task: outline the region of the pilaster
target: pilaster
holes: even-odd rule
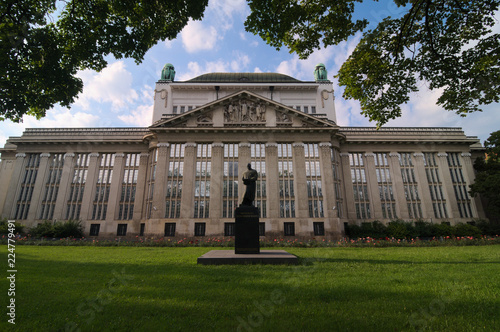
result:
[[[141,153],[140,155],[138,175],[134,205],[133,220],[138,221],[142,219],[143,215],[143,210],[145,206],[144,201],[145,203],[145,195],[147,183],[147,176],[149,153]]]
[[[93,198],[95,193],[96,187],[96,176],[97,178],[99,163],[98,165],[99,153],[90,153],[89,156],[90,159],[88,169],[88,173],[86,181],[83,195],[80,216],[80,220],[84,221],[89,219],[90,210],[92,206]]]
[[[448,214],[448,217],[452,219],[455,218],[460,218],[460,214],[458,208],[458,206],[455,194],[452,180],[447,159],[448,153],[437,153],[438,158],[437,161],[442,178],[441,184],[442,182],[443,189],[446,193],[446,198]]]
[[[219,220],[222,216],[222,201],[223,167],[224,144],[219,142],[214,142],[212,145],[211,172],[210,179],[210,205],[209,216],[214,220]]]
[[[334,177],[333,173],[331,156],[332,152],[332,144],[329,142],[323,142],[319,144],[320,149],[321,180],[322,179],[323,204],[325,211],[325,217],[331,217],[329,218],[337,217],[337,211],[334,209],[336,205],[336,200],[334,188]]]
[[[185,143],[184,169],[183,182],[181,202],[181,207],[180,218],[191,219],[193,218],[194,204],[194,189],[196,166],[196,151],[197,143]]]
[[[169,150],[170,143],[157,143],[158,153],[158,157],[156,167],[156,173],[154,190],[153,197],[153,207],[155,207],[152,211],[152,215],[151,215],[153,219],[160,219],[165,217],[166,184],[166,180],[168,168]]]
[[[395,152],[391,152],[389,155],[389,159],[390,173],[392,181],[394,196],[396,200],[397,217],[404,219],[410,219],[405,193],[403,181],[399,159],[399,153]]]
[[[343,183],[345,191],[345,205],[348,219],[353,220],[357,219],[356,210],[355,211],[354,193],[352,183],[351,168],[350,166],[349,153],[340,153],[342,168],[343,179],[344,179]]]
[[[107,209],[106,221],[112,221],[117,219],[118,215],[118,207],[121,195],[121,189],[123,181],[124,169],[124,161],[125,153],[115,153],[114,160],[112,180],[110,186],[110,191]]]
[[[267,198],[268,218],[280,218],[279,195],[279,180],[278,157],[278,144],[270,142],[271,143],[266,143],[266,183],[267,187],[266,189],[268,194]]]
[[[54,220],[60,220],[64,218],[64,209],[66,208],[67,202],[69,198],[70,189],[73,176],[74,159],[75,155],[74,153],[66,153],[64,156],[64,163],[57,197],[53,216]]]
[[[422,212],[424,218],[430,219],[434,218],[434,212],[431,198],[429,188],[428,181],[425,169],[424,160],[424,153],[414,153],[414,165],[415,175],[417,179],[417,185],[418,191],[421,201]]]
[[[309,200],[307,192],[307,179],[305,169],[305,161],[304,144],[301,142],[297,142],[292,144],[293,150],[293,174],[294,182],[295,204],[296,210],[295,212],[296,218],[309,218],[308,200]],[[302,230],[298,229],[299,233]]]
[[[10,218],[14,217],[15,213],[15,203],[18,197],[20,188],[21,181],[21,177],[25,169],[25,161],[26,153],[16,153],[16,159],[12,176],[9,186],[8,190],[8,194],[5,202],[4,207],[2,214],[2,218]]]
[[[365,169],[367,180],[369,195],[370,195],[369,199],[371,207],[371,219],[382,219],[383,217],[382,211],[380,193],[376,173],[375,163],[374,159],[375,155],[374,153],[364,153]]]
[[[40,163],[38,168],[38,172],[33,191],[32,197],[30,203],[30,209],[27,216],[28,221],[32,221],[38,218],[38,211],[40,211],[41,205],[42,192],[45,187],[47,181],[47,177],[49,172],[49,161],[50,153],[40,153]]]

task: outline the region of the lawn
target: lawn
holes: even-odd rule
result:
[[[196,258],[212,248],[96,247],[42,247],[17,245],[16,250],[16,325],[8,324],[5,312],[0,323],[0,330],[37,331],[164,331],[411,331],[415,330],[450,331],[498,331],[500,326],[500,245],[459,247],[405,248],[288,248],[289,252],[301,257],[301,264],[297,266],[204,266],[196,264]],[[4,312],[9,299],[5,296],[9,287],[6,277],[0,283]],[[1,246],[1,259],[7,263],[7,246]]]

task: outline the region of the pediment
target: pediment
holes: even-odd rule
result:
[[[337,128],[336,124],[324,118],[319,118],[309,114],[304,113],[282,104],[249,91],[243,90],[196,108],[188,112],[160,120],[151,126],[150,129],[161,128],[190,128],[209,127],[218,128],[279,127],[290,127],[323,128],[328,127]]]

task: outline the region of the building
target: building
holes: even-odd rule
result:
[[[260,209],[261,235],[336,238],[344,233],[344,225],[377,220],[385,222],[395,219],[458,223],[485,217],[479,200],[468,195],[468,185],[474,181],[472,159],[483,150],[477,137],[467,137],[461,128],[393,128],[341,127],[337,125],[332,82],[327,81],[324,69],[319,66],[314,81],[301,81],[285,75],[273,73],[210,73],[182,82],[174,81],[173,65],[168,64],[155,88],[152,126],[145,128],[129,128],[27,129],[21,137],[10,137],[3,150],[0,171],[0,215],[33,226],[44,220],[80,219],[83,223],[86,235],[107,237],[144,235],[160,237],[225,236],[234,235],[234,211],[243,196],[244,187],[240,178],[249,162],[259,173],[256,204]]]

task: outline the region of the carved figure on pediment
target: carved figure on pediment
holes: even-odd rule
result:
[[[266,119],[265,117],[266,107],[264,104],[260,103],[256,105],[256,111],[257,121],[265,121]]]
[[[233,122],[234,120],[235,113],[235,109],[232,103],[229,103],[225,109],[224,110],[224,114],[226,122]]]
[[[281,112],[276,112],[277,120],[277,122],[290,122],[292,121],[289,115],[285,113]]]
[[[249,109],[247,104],[245,100],[241,101],[240,100],[240,105],[241,119],[239,120],[244,121],[248,121],[249,119]]]

